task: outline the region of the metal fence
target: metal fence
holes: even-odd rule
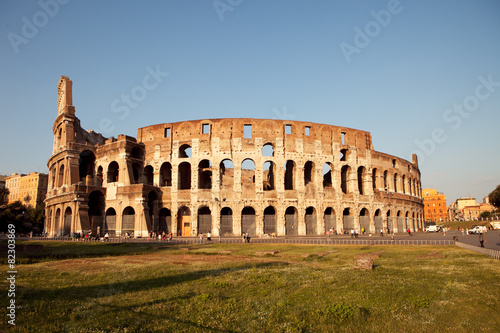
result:
[[[290,238],[252,238],[250,243],[299,244],[348,245],[442,245],[455,245],[461,248],[474,251],[488,256],[495,259],[500,259],[500,251],[491,249],[484,248],[452,240],[396,240],[388,239],[384,240],[378,239],[348,239],[292,237]],[[194,237],[176,238],[171,241],[159,241],[155,238],[115,238],[115,237],[105,240],[101,237],[98,241],[94,238],[90,239],[79,238],[79,242],[132,243],[143,243],[148,242],[152,243],[177,244],[199,244],[200,240]],[[202,242],[204,244],[215,243],[234,244],[243,242],[243,238],[224,238],[212,237],[212,241],[208,242],[205,238]],[[26,240],[64,241],[75,241],[73,237],[64,236],[51,238],[41,237],[24,238]]]
[[[454,240],[393,240],[389,239],[385,240],[375,239],[345,239],[323,238],[307,238],[296,237],[292,238],[251,238],[251,243],[298,244],[349,245],[455,245]],[[131,242],[142,243],[146,242],[157,243],[182,244],[191,244],[200,243],[199,238],[189,237],[184,238],[174,238],[171,242],[165,241],[159,241],[155,238],[132,238],[128,239],[122,238],[110,238],[107,240],[81,239],[80,237],[79,242],[103,242],[116,243]],[[224,238],[212,237],[211,243],[215,243],[234,244],[243,242],[242,238]],[[30,240],[68,241],[74,241],[74,239],[69,237],[56,237],[48,238],[34,237]],[[203,244],[209,243],[205,238]]]
[[[500,259],[500,252],[499,250],[495,250],[483,248],[476,246],[459,242],[454,243],[459,247],[465,249],[471,250],[480,253],[487,255],[495,259]]]

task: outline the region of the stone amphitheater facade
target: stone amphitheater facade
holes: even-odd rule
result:
[[[270,234],[284,235],[324,235],[327,230],[345,231],[364,228],[366,232],[379,233],[381,229],[397,232],[421,229],[424,221],[420,176],[416,155],[410,161],[373,150],[370,132],[337,126],[300,121],[242,118],[208,119],[158,124],[138,129],[137,138],[121,135],[116,138],[105,138],[100,134],[82,129],[72,104],[72,81],[62,75],[58,87],[58,115],[53,125],[54,140],[53,153],[48,161],[49,183],[46,203],[46,231],[49,236],[71,235],[90,231],[120,236],[128,233],[136,237],[145,237],[151,233],[172,232],[176,235],[191,236],[211,232],[213,236],[240,235],[245,231],[254,236]]]

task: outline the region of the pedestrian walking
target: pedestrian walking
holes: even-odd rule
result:
[[[485,248],[484,247],[484,242],[486,242],[486,241],[483,234],[481,232],[479,235],[480,248],[481,247]]]

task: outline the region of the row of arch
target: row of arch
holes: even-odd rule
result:
[[[242,232],[247,232],[252,235],[262,234],[299,235],[299,210],[294,206],[288,206],[284,212],[284,216],[278,217],[275,206],[270,205],[265,208],[260,216],[262,220],[258,223],[255,209],[251,206],[245,206],[240,212],[239,227],[234,226],[236,222],[233,218],[233,209],[229,207],[220,208],[219,223],[212,223],[213,215],[211,209],[207,206],[200,206],[197,210],[197,221],[191,221],[191,209],[186,206],[181,206],[178,210],[176,220],[172,220],[172,212],[167,208],[163,207],[156,212],[154,208],[149,209],[152,223],[148,226],[148,232],[163,233],[173,232],[181,236],[190,236],[196,233],[205,233],[212,232],[223,235],[236,235]],[[399,210],[394,214],[391,210],[383,211],[377,208],[371,216],[367,208],[362,208],[356,213],[358,218],[356,220],[352,208],[343,209],[339,225],[335,208],[327,207],[323,212],[323,219],[318,218],[318,213],[315,207],[310,206],[305,209],[301,235],[320,235],[331,229],[342,229],[346,231],[357,228],[363,228],[370,232],[378,232],[382,229],[401,232],[410,229],[414,231],[422,227],[422,214],[414,212]],[[114,207],[108,207],[102,216],[96,203],[90,202],[89,207],[90,228],[94,232],[103,234],[107,232],[112,236],[129,234],[133,236],[136,231],[136,210],[130,206],[125,207],[121,212],[120,219],[117,219],[117,213]],[[62,216],[63,209],[59,208],[55,210],[54,220],[52,217],[52,210],[49,211],[47,229],[58,235],[69,235],[74,231],[72,225],[72,207],[66,207]],[[285,224],[280,229],[279,223]]]
[[[371,181],[373,189],[398,192],[421,197],[421,188],[420,183],[416,178],[403,174],[394,173],[390,176],[388,169],[380,173],[377,167],[372,169],[371,178],[365,166],[359,166],[356,171],[356,176],[352,176],[352,168],[348,165],[343,165],[340,170],[340,190],[345,194],[355,191],[362,195],[369,193],[368,185]],[[172,186],[172,164],[164,161],[159,170],[158,184],[154,184],[155,172],[153,166],[147,165],[142,169],[140,162],[131,163],[130,184],[143,183],[149,185]],[[103,166],[98,166],[94,182],[94,172],[95,156],[93,152],[86,150],[79,155],[79,177],[80,181],[91,178],[89,182],[93,185],[102,186],[103,180]],[[204,159],[198,163],[198,189],[212,189],[212,164],[210,160]],[[262,189],[266,191],[276,189],[276,176],[277,172],[276,164],[270,160],[263,163],[262,172]],[[191,189],[192,171],[191,162],[183,161],[177,166],[177,190]],[[219,171],[220,187],[234,185],[234,164],[231,159],[224,159],[219,164]],[[287,160],[284,165],[283,185],[285,190],[292,190],[296,188],[296,163],[292,160]],[[255,163],[250,157],[241,162],[241,180],[243,184],[255,184]],[[322,187],[327,188],[333,188],[335,181],[333,163],[325,162],[322,167]],[[315,179],[317,175],[315,163],[308,160],[304,165],[303,170],[304,185],[319,183]],[[108,166],[105,179],[108,183],[119,182],[120,167],[116,161],[111,161]],[[64,163],[59,168],[56,181],[56,168],[52,169],[52,188],[65,184],[65,174]]]

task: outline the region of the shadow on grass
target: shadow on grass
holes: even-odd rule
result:
[[[169,250],[178,250],[180,246],[172,244],[138,243],[86,243],[82,242],[78,243],[68,242],[61,243],[33,242],[36,244],[44,245],[43,252],[34,253],[18,251],[16,254],[16,264],[34,264],[42,262],[67,260],[72,259],[99,258],[113,256],[136,255],[149,254]],[[7,264],[7,255],[0,259],[0,264]],[[20,245],[33,243],[29,242],[19,242]]]
[[[22,297],[32,300],[59,300],[63,299],[72,300],[76,299],[80,300],[93,299],[128,292],[138,292],[158,288],[172,287],[179,283],[190,282],[209,277],[216,277],[231,272],[243,271],[249,269],[272,268],[276,266],[281,266],[289,264],[285,262],[266,262],[264,263],[250,263],[237,267],[213,269],[186,273],[170,276],[159,277],[148,279],[121,282],[105,283],[99,285],[91,286],[57,288],[46,290],[23,288]]]

